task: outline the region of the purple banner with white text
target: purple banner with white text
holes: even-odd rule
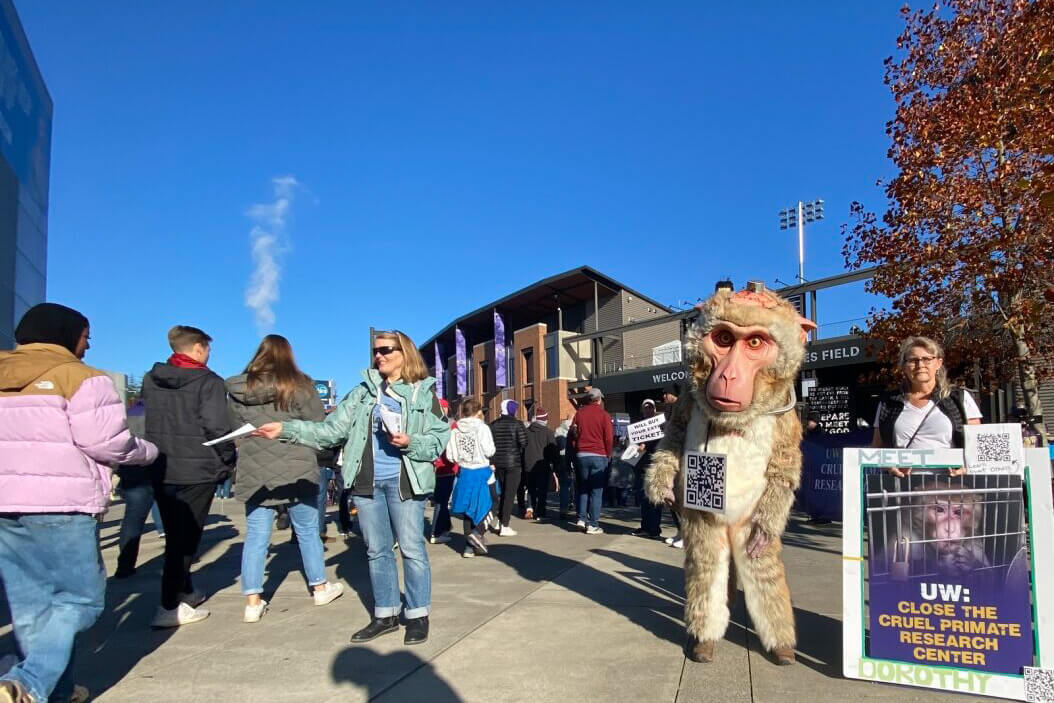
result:
[[[445,398],[445,376],[440,346],[437,340],[434,345],[436,392],[438,398]]]
[[[466,342],[464,335],[459,328],[455,328],[455,333],[456,351],[455,349],[456,361],[456,378],[457,392],[458,396],[463,396],[467,394],[467,365]]]
[[[495,355],[495,383],[497,387],[507,387],[506,364],[505,329],[503,319],[498,311],[494,310],[494,333]]]

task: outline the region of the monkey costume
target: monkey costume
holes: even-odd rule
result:
[[[781,539],[801,476],[801,426],[795,411],[794,381],[804,356],[805,331],[816,326],[759,283],[750,283],[745,291],[720,290],[699,306],[700,315],[686,337],[685,350],[691,370],[690,391],[680,396],[645,478],[648,500],[683,505],[682,457],[686,451],[718,453],[726,455],[726,501],[724,515],[681,508],[680,512],[685,549],[687,655],[695,661],[712,662],[715,644],[727,630],[736,574],[743,586],[747,606],[762,644],[781,665],[793,663],[796,639],[792,608],[782,560]]]

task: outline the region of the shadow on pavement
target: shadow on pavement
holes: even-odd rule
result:
[[[332,681],[350,683],[366,690],[367,701],[384,701],[427,700],[431,703],[460,703],[462,700],[445,680],[437,674],[431,664],[409,651],[401,650],[389,653],[380,653],[365,647],[351,647],[342,651],[335,657],[331,669]],[[406,672],[393,681],[378,677],[378,672]],[[413,676],[412,692],[399,684]],[[398,691],[393,690],[399,685]]]

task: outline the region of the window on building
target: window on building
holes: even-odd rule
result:
[[[516,383],[516,365],[514,362],[515,357],[513,348],[511,345],[506,347],[506,379],[508,387],[515,387]]]
[[[559,368],[558,347],[554,345],[546,348],[546,358],[547,378],[555,378],[559,377]]]
[[[489,373],[489,362],[480,362],[481,380],[481,393],[486,394],[490,392]]]
[[[522,352],[525,364],[525,374],[524,383],[527,385],[534,383],[533,354],[533,348],[525,348]]]

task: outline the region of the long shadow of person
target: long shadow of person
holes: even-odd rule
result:
[[[377,652],[367,647],[350,647],[342,651],[334,658],[331,669],[332,680],[338,683],[347,682],[365,690],[368,701],[394,701],[427,700],[433,703],[460,703],[462,700],[445,680],[436,673],[432,665],[409,651],[401,650],[385,654]]]

